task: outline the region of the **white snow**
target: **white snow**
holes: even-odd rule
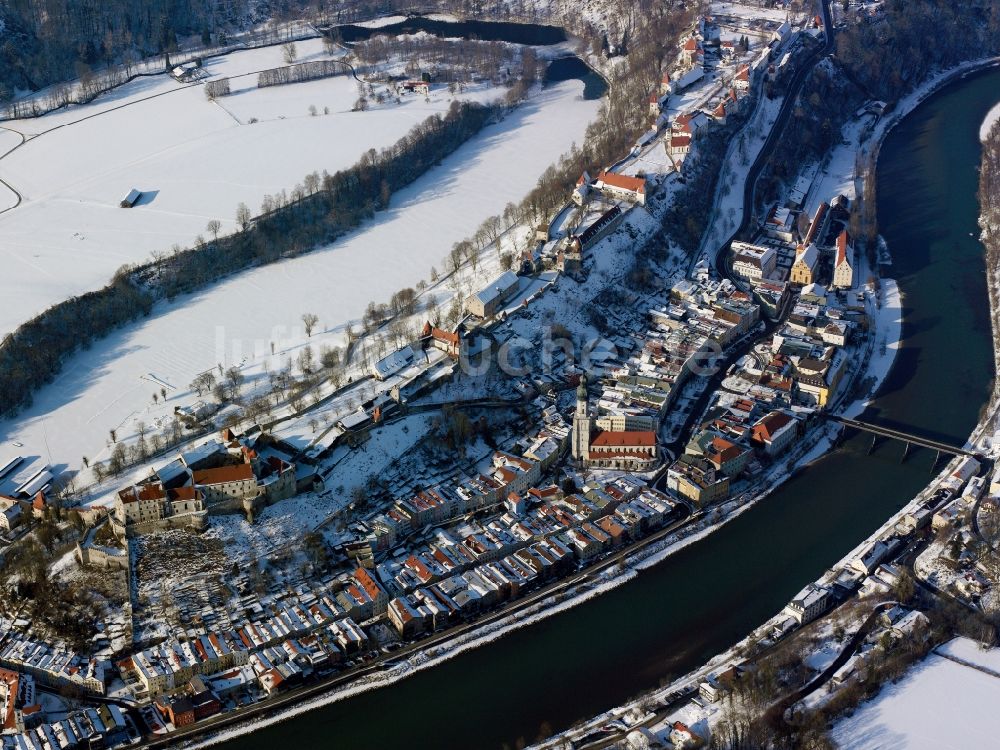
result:
[[[995,709],[1000,696],[1000,679],[968,666],[962,665],[937,654],[933,654],[906,674],[898,683],[885,685],[877,698],[861,706],[852,716],[841,719],[832,730],[833,739],[842,750],[870,750],[906,747],[910,750],[952,748],[982,748],[994,746],[996,735],[1000,728],[1000,716]]]
[[[936,651],[940,654],[971,666],[983,668],[992,672],[1000,679],[1000,649],[995,648],[983,649],[979,643],[967,638],[956,638],[937,648]]]
[[[1000,102],[998,102],[988,113],[981,126],[979,135],[982,142],[985,142],[990,133],[997,122],[1000,122]]]
[[[104,340],[69,360],[59,378],[36,395],[34,405],[17,419],[0,423],[0,441],[17,440],[27,445],[43,446],[46,435],[54,462],[77,466],[83,454],[93,459],[105,452],[108,430],[142,418],[148,425],[171,414],[177,404],[194,400],[187,387],[194,375],[219,363],[236,364],[269,354],[269,341],[292,347],[305,343],[300,317],[305,311],[317,314],[324,331],[338,331],[345,322],[358,319],[369,301],[385,301],[397,290],[428,276],[432,264],[441,269],[452,244],[472,234],[486,217],[500,212],[507,201],[517,201],[532,188],[543,169],[574,142],[581,142],[587,124],[595,114],[600,102],[581,99],[582,82],[572,80],[543,90],[498,125],[492,126],[414,184],[394,195],[392,205],[359,231],[323,250],[242,274],[201,293],[158,306],[151,317]],[[172,385],[167,403],[151,407],[149,398],[159,387],[148,379],[149,374]],[[47,260],[48,267],[67,271],[79,267],[70,261]],[[52,285],[53,293],[66,293],[68,275]],[[19,209],[0,217],[0,239],[7,228],[3,219],[21,214]],[[8,285],[15,296],[25,294],[19,283]],[[140,215],[144,211],[113,209],[116,214]],[[111,269],[123,260],[118,256],[106,264]],[[325,117],[303,119],[307,124]],[[176,215],[164,223],[181,221]],[[263,125],[247,126],[251,132]]]
[[[135,80],[86,106],[74,107],[35,120],[9,122],[5,126],[28,135],[28,142],[2,159],[3,179],[24,196],[21,206],[0,215],[0,262],[4,271],[6,300],[0,315],[0,333],[14,329],[18,324],[67,297],[101,287],[122,264],[147,261],[154,252],[167,253],[175,243],[189,246],[211,218],[221,220],[224,233],[234,229],[236,206],[243,201],[256,213],[264,196],[293,188],[308,172],[336,171],[354,164],[364,151],[394,144],[417,123],[448,108],[452,96],[443,88],[433,90],[430,103],[416,96],[361,112],[350,111],[358,96],[356,81],[347,74],[307,83],[255,89],[256,75],[246,75],[231,82],[235,93],[214,103],[205,99],[203,85],[183,86],[165,75]],[[242,74],[282,64],[280,46],[236,53],[210,61],[206,66],[213,76]],[[320,41],[300,42],[300,61],[322,58]],[[133,187],[147,193],[135,209],[121,209],[117,204]],[[482,101],[498,97],[500,90],[472,86],[463,97]],[[0,155],[20,140],[14,132],[0,131]],[[0,210],[14,203],[14,195],[0,185]],[[309,106],[317,107],[318,116],[309,115]],[[560,148],[545,156],[547,164]]]

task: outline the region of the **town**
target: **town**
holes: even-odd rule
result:
[[[900,339],[901,297],[865,224],[869,187],[858,158],[803,163],[764,200],[754,191],[762,169],[784,154],[774,136],[797,108],[806,74],[827,65],[853,5],[862,23],[878,23],[880,3],[790,3],[762,9],[730,2],[684,6],[686,25],[642,79],[655,82],[630,103],[647,129],[613,161],[572,172],[575,182],[551,199],[533,195],[486,221],[475,238],[452,246],[446,268],[339,329],[304,311],[302,336],[267,343],[195,374],[186,390],[150,373],[141,386],[151,392],[74,473],[43,444],[11,443],[0,456],[0,702],[4,750],[60,750],[183,742],[258,720],[282,719],[281,709],[313,698],[382,685],[601,591],[728,524],[833,447],[859,434],[906,445],[936,452],[929,484],[880,528],[733,649],[615,710],[539,737],[540,747],[736,747],[740,720],[757,731],[765,718],[807,737],[810,716],[854,711],[864,692],[928,655],[978,664],[937,601],[975,615],[993,611],[1000,574],[992,543],[1000,529],[1000,480],[987,422],[964,447],[870,421],[864,410],[887,375]],[[345,60],[300,62],[292,42],[282,44],[286,67],[264,70],[254,89],[353,75],[359,95],[350,112],[452,101],[443,123],[452,124],[461,94],[503,85],[510,112],[534,89],[537,48],[554,67],[566,49],[467,39],[440,46],[424,32],[395,37],[414,57],[439,60],[422,71],[373,26],[331,25],[318,30],[325,54],[346,49]],[[238,76],[217,78],[200,58],[167,67],[173,85],[202,87],[213,110],[240,96]],[[695,247],[685,247],[664,228],[700,196],[708,219]],[[615,82],[618,52],[606,38],[587,59],[587,74]],[[868,103],[855,114],[869,135],[893,127],[884,102]],[[148,284],[169,276],[166,255],[136,272]],[[123,215],[141,211],[146,193],[133,187],[119,203]],[[259,226],[288,199],[268,196]],[[454,61],[481,52],[471,73]],[[236,233],[255,231],[248,211]],[[379,211],[391,205],[386,181]],[[287,205],[307,202],[305,187]]]

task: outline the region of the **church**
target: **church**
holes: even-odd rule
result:
[[[581,467],[600,469],[613,469],[643,472],[653,470],[658,462],[658,455],[655,431],[617,431],[596,429],[595,420],[591,418],[589,410],[586,375],[582,375],[577,391],[577,405],[573,420],[572,441],[572,456],[576,464]]]

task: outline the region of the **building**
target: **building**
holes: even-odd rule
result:
[[[730,480],[726,476],[719,477],[715,467],[708,461],[700,457],[684,454],[671,465],[667,472],[667,487],[679,495],[690,500],[697,505],[704,505],[728,497]]]
[[[593,468],[616,469],[635,471],[648,471],[655,467],[658,460],[658,452],[655,432],[647,430],[627,431],[595,430],[596,425],[589,413],[586,375],[582,375],[577,391],[577,405],[573,420],[572,437],[572,456],[579,465]]]
[[[619,432],[603,431],[596,434],[590,442],[588,465],[594,468],[621,469],[636,471],[647,471],[655,467],[657,460],[656,434],[651,431],[625,431]]]
[[[461,330],[457,329],[451,332],[432,326],[430,322],[426,322],[422,331],[422,337],[425,348],[429,346],[443,351],[454,359],[460,358],[463,352],[464,341]]]
[[[744,65],[739,70],[733,80],[732,85],[739,93],[745,93],[749,91],[750,85],[750,66]]]
[[[142,197],[142,192],[133,188],[122,200],[119,205],[123,208],[133,208]]]
[[[22,522],[24,518],[21,506],[17,501],[11,498],[0,497],[0,530],[8,532],[18,527]]]
[[[420,80],[409,80],[400,82],[397,86],[397,90],[425,96],[429,95],[430,85],[428,82]]]
[[[584,171],[578,180],[572,194],[572,201],[578,206],[582,206],[588,196],[590,189],[591,178],[588,172]],[[544,241],[548,241],[548,231],[545,236]]]
[[[777,254],[773,247],[753,245],[749,243],[736,241],[732,243],[731,248],[733,256],[732,266],[734,274],[751,281],[757,281],[770,277],[776,268]]]
[[[252,467],[249,463],[231,465],[191,472],[192,484],[201,491],[207,504],[211,504],[235,500],[243,501],[255,498],[260,492],[259,486]]]
[[[753,425],[751,441],[760,446],[768,456],[774,457],[784,451],[793,441],[797,435],[798,425],[797,420],[785,412],[773,411],[760,419]]]
[[[814,242],[807,245],[799,245],[796,251],[795,261],[792,266],[790,274],[790,280],[792,284],[805,285],[815,282],[815,276],[819,258],[818,250]]]
[[[827,589],[812,583],[805,588],[785,607],[785,611],[800,624],[805,624],[819,616],[826,608],[829,593]]]
[[[501,306],[517,288],[519,283],[517,275],[511,271],[507,271],[481,290],[467,298],[465,308],[468,313],[485,319],[493,317],[499,310]]]
[[[838,236],[836,240],[833,279],[833,286],[837,288],[850,289],[853,285],[853,249],[849,243],[847,231],[843,230]]]
[[[583,231],[570,237],[567,244],[567,259],[575,258],[582,263],[582,254],[614,230],[625,215],[618,206],[613,206]]]
[[[633,177],[602,171],[598,176],[595,186],[598,190],[608,197],[630,201],[645,206],[646,198],[646,179],[641,177]]]
[[[671,130],[668,135],[668,141],[667,149],[670,156],[685,156],[690,152],[692,139],[691,135],[685,133],[681,133]]]

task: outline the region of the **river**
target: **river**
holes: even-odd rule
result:
[[[569,38],[562,27],[537,24],[472,20],[452,21],[433,19],[415,15],[394,23],[377,26],[342,25],[331,28],[341,41],[349,45],[377,36],[427,33],[443,38],[477,39],[484,41],[500,41],[523,45],[548,46],[566,42]],[[607,90],[606,81],[577,56],[568,54],[553,60],[548,64],[545,75],[545,83],[577,79],[584,81],[584,100],[594,100],[602,98]]]
[[[860,435],[800,473],[763,502],[717,532],[611,592],[389,687],[357,696],[229,743],[233,750],[266,750],[276,745],[309,746],[317,743],[354,750],[400,748],[460,749],[513,747],[519,739],[529,742],[617,704],[667,678],[687,672],[727,648],[778,611],[807,582],[819,576],[911,498],[929,480],[934,454],[917,449],[902,463],[902,445],[887,442],[866,456],[869,439]],[[987,396],[993,372],[982,248],[977,239],[977,170],[980,158],[979,125],[1000,91],[1000,71],[991,71],[951,84],[919,107],[890,134],[879,160],[879,222],[895,261],[891,270],[904,292],[904,346],[880,396],[865,416],[963,443]]]

